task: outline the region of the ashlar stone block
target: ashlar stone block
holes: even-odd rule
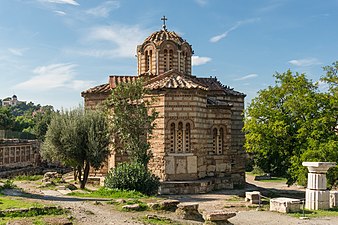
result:
[[[300,199],[286,198],[274,198],[270,200],[270,211],[275,211],[283,213],[295,212],[299,212],[300,211],[300,207],[302,203]]]

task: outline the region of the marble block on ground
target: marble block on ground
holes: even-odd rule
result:
[[[254,191],[250,192],[245,192],[245,201],[250,201],[250,203],[255,204],[260,204],[261,200],[261,196],[259,191]]]
[[[275,211],[283,213],[295,212],[299,212],[301,209],[301,205],[302,203],[300,199],[288,198],[284,198],[280,197],[282,198],[276,198],[270,199],[270,211]]]

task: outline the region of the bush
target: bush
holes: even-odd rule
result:
[[[114,189],[114,188],[118,189],[127,190],[135,190],[147,195],[153,195],[157,193],[160,184],[159,182],[159,178],[152,174],[147,168],[142,165],[138,163],[121,163],[115,168],[111,169],[105,179],[104,183],[105,187]]]

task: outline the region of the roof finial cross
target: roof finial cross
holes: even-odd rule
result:
[[[163,22],[163,27],[162,25],[163,30],[166,30],[166,20],[168,20],[164,15],[161,19]]]

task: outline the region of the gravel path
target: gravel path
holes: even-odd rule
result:
[[[237,213],[237,215],[229,220],[233,225],[324,225],[338,225],[338,217],[319,218],[304,220],[279,213],[266,211],[257,211],[251,207],[245,207],[249,204],[236,196],[244,196],[245,191],[260,190],[262,193],[271,191],[281,193],[296,195],[301,197],[304,196],[304,188],[293,186],[288,188],[285,184],[273,182],[262,182],[254,181],[253,176],[247,176],[247,180],[248,184],[246,189],[238,190],[227,190],[207,194],[193,195],[177,195],[163,196],[168,198],[181,200],[180,202],[198,202],[200,211],[216,209],[221,209]],[[170,218],[176,218],[174,213],[161,214],[158,212],[139,212],[135,213],[129,212],[121,212],[113,209],[113,206],[106,204],[104,199],[80,198],[63,195],[62,191],[44,190],[40,190],[28,183],[23,182],[18,185],[28,192],[33,193],[29,199],[56,204],[69,209],[79,225],[134,225],[143,224],[137,219],[148,214],[158,214]],[[200,222],[188,221],[180,221],[184,224],[204,224]],[[12,195],[20,195],[20,193],[6,193]]]

